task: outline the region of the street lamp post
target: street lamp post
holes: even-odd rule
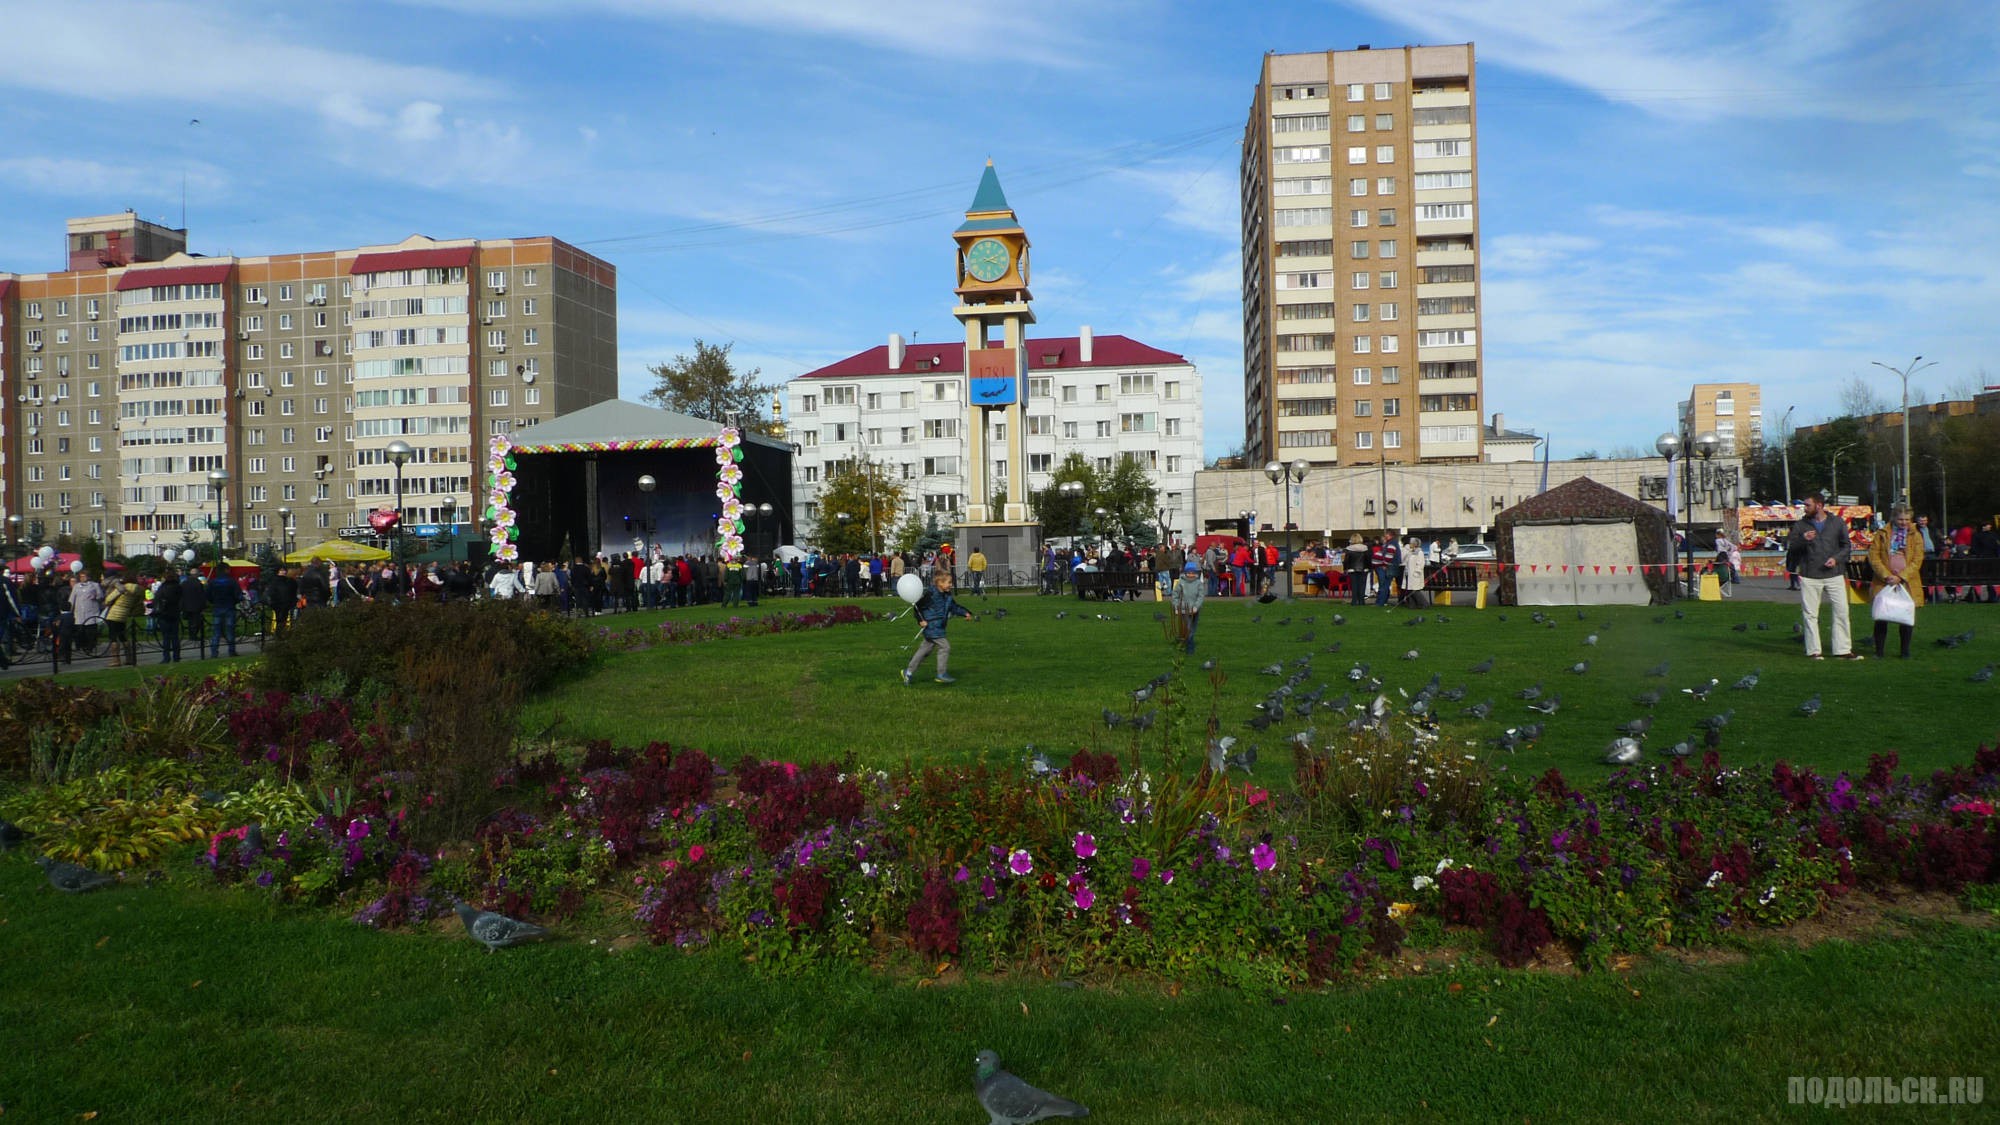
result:
[[[207,478],[217,503],[217,512],[214,525],[216,536],[217,565],[219,566],[223,557],[223,529],[224,515],[223,511],[225,486],[229,479],[227,471],[218,468],[209,472]]]
[[[645,510],[641,518],[641,528],[644,539],[644,557],[647,567],[651,566],[651,550],[650,535],[653,528],[652,517],[652,496],[657,488],[657,479],[650,474],[644,474],[639,477],[636,483],[642,495]]]
[[[1302,483],[1310,469],[1309,463],[1301,457],[1288,465],[1275,461],[1268,462],[1264,469],[1267,478],[1275,485],[1280,485],[1284,493],[1285,508],[1283,568],[1286,580],[1285,595],[1288,599],[1292,596],[1291,581],[1291,561],[1294,548],[1291,537],[1294,526],[1292,519],[1291,502],[1292,484]]]
[[[1691,439],[1671,432],[1663,433],[1656,439],[1656,450],[1669,460],[1670,466],[1675,457],[1681,455],[1684,509],[1683,513],[1685,562],[1684,578],[1688,592],[1692,596],[1694,576],[1694,547],[1692,538],[1694,479],[1693,460],[1697,457],[1706,462],[1712,459],[1721,445],[1721,439],[1713,431],[1704,431]]]
[[[1907,366],[1901,369],[1877,361],[1873,364],[1899,376],[1902,389],[1902,435],[1903,457],[1902,501],[1908,507],[1911,497],[1911,419],[1909,413],[1909,380],[1912,375],[1929,367],[1936,366],[1936,361],[1919,365],[1922,359],[1921,355],[1913,358]]]
[[[1787,409],[1781,419],[1780,427],[1781,435],[1781,459],[1783,468],[1785,491],[1785,501],[1788,508],[1793,502],[1792,481],[1789,468],[1789,448],[1791,437],[1791,431],[1789,427],[1789,419],[1796,406],[1791,404]]]
[[[1854,449],[1854,443],[1848,443],[1830,451],[1830,478],[1829,489],[1832,494],[1833,502],[1838,503],[1837,470],[1838,462],[1841,455]]]
[[[385,450],[386,455],[396,468],[396,563],[399,568],[404,561],[403,465],[414,455],[414,449],[406,442],[399,439],[389,443]]]
[[[280,540],[281,554],[289,554],[291,550],[291,522],[292,510],[287,506],[282,506],[277,510],[281,520],[280,533]]]
[[[1105,534],[1104,529],[1108,523],[1109,511],[1105,508],[1100,506],[1093,509],[1093,526],[1099,538],[1108,540],[1109,536]]]
[[[458,533],[456,520],[457,502],[454,496],[448,495],[442,499],[440,506],[444,513],[446,526],[448,553],[448,566],[455,566],[455,541]]]
[[[1068,480],[1057,485],[1056,491],[1066,500],[1075,500],[1080,502],[1086,487],[1083,482],[1078,480]],[[1080,509],[1078,518],[1070,523],[1068,534],[1073,539],[1078,534],[1081,515]]]

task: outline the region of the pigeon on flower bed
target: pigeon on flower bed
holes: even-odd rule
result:
[[[37,861],[47,875],[50,885],[65,893],[84,893],[114,884],[115,880],[113,876],[70,863],[43,856]]]
[[[546,939],[552,936],[549,930],[537,925],[521,921],[493,912],[479,910],[462,901],[454,905],[469,934],[492,952],[502,948]]]
[[[1056,1117],[1079,1118],[1089,1115],[1086,1107],[1030,1085],[1002,1068],[996,1052],[981,1049],[975,1056],[976,1070],[975,1092],[981,1105],[989,1114],[989,1125],[1023,1125]]]
[[[1609,746],[1604,756],[1604,763],[1614,765],[1634,765],[1641,759],[1640,743],[1631,737],[1620,737]]]

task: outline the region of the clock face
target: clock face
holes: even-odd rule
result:
[[[994,238],[981,238],[973,243],[965,253],[965,271],[976,280],[989,283],[997,280],[1007,273],[1010,261],[1009,251],[1003,243]]]

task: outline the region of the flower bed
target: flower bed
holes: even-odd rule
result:
[[[210,853],[218,877],[261,883],[284,897],[343,902],[371,925],[420,920],[453,894],[517,913],[561,919],[601,889],[636,899],[635,919],[661,945],[729,945],[772,972],[828,960],[878,964],[903,954],[984,969],[1137,970],[1172,979],[1221,981],[1263,993],[1337,979],[1397,950],[1417,922],[1475,929],[1502,964],[1523,965],[1555,946],[1587,966],[1663,945],[1705,946],[1749,930],[1813,917],[1833,898],[1860,887],[1960,890],[2000,879],[1999,750],[1980,748],[1971,764],[1921,780],[1897,775],[1894,755],[1876,757],[1863,777],[1826,779],[1781,763],[1767,774],[1724,769],[1716,759],[1624,772],[1579,788],[1554,771],[1530,783],[1502,778],[1479,786],[1412,783],[1389,807],[1365,810],[1366,828],[1335,830],[1364,812],[1314,785],[1331,754],[1424,761],[1420,747],[1365,741],[1299,754],[1300,793],[1275,799],[1255,788],[1081,751],[1056,775],[1040,778],[979,766],[876,772],[745,759],[725,770],[696,750],[587,748],[579,760],[545,756],[523,761],[496,782],[512,802],[469,846],[426,856],[400,842],[393,777],[369,800],[253,856],[224,833]]]
[[[1766,770],[1727,769],[1717,757],[1625,770],[1581,786],[1553,770],[1536,779],[1511,776],[1433,734],[1365,732],[1294,752],[1294,791],[1275,795],[1183,764],[1194,756],[1156,749],[1127,758],[1084,751],[1045,773],[987,763],[881,771],[744,758],[726,768],[698,750],[594,744],[516,755],[509,720],[489,730],[449,711],[451,680],[429,686],[418,668],[411,693],[376,689],[343,697],[264,690],[235,679],[61,697],[79,752],[44,756],[48,782],[0,798],[0,815],[26,828],[43,850],[108,870],[159,866],[190,850],[212,879],[388,928],[435,918],[454,897],[544,921],[594,913],[635,920],[660,945],[730,947],[772,972],[822,962],[949,961],[982,970],[1134,971],[1271,992],[1337,979],[1453,926],[1475,935],[1502,964],[1523,965],[1556,950],[1587,967],[1665,945],[1704,946],[1810,918],[1855,889],[1946,891],[1988,906],[2000,900],[2000,749],[1980,747],[1967,763],[1919,779],[1900,772],[1893,753],[1831,778],[1781,762]],[[729,622],[703,632],[824,628],[874,616],[845,606],[832,612]]]

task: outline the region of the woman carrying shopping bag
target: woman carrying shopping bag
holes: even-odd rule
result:
[[[1909,658],[1916,609],[1923,605],[1924,597],[1921,569],[1924,559],[1922,539],[1916,532],[1908,509],[1898,505],[1893,511],[1891,527],[1874,535],[1869,552],[1870,567],[1875,577],[1873,588],[1874,647],[1878,659],[1884,655],[1888,626],[1893,623],[1899,627],[1900,657]]]

